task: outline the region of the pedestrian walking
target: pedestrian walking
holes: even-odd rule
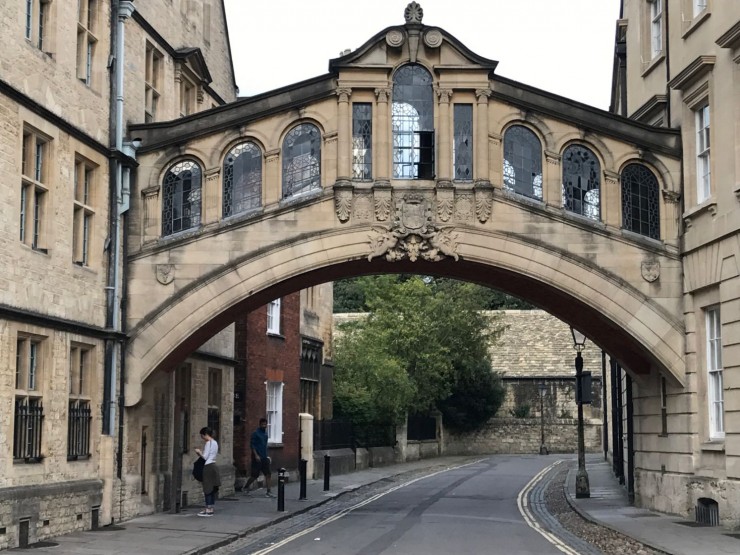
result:
[[[257,429],[252,433],[250,442],[251,456],[251,461],[250,476],[245,486],[245,490],[247,495],[249,494],[249,488],[254,481],[259,477],[260,473],[264,474],[266,489],[265,497],[274,497],[271,491],[271,478],[270,459],[267,453],[268,436],[266,431],[267,427],[267,419],[261,418]]]
[[[204,460],[202,486],[205,499],[205,509],[196,514],[200,517],[212,517],[214,513],[215,498],[221,484],[219,471],[215,462],[219,447],[217,442],[213,437],[213,430],[207,427],[203,427],[200,431],[200,436],[205,442],[203,450],[195,449],[196,453]]]

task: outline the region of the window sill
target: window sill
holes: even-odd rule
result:
[[[665,55],[662,51],[646,65],[641,74],[641,77],[646,77],[650,73],[657,67],[663,63],[665,59]]]
[[[285,446],[284,445],[283,443],[273,443],[268,441],[268,448],[279,448],[281,449]]]
[[[17,459],[13,459],[13,464],[37,464],[42,463],[44,458],[43,456],[38,456],[40,457],[29,457]]]
[[[685,40],[690,34],[691,34],[705,21],[711,16],[711,12],[705,8],[702,12],[693,18],[689,25],[683,33],[681,38]]]
[[[711,440],[707,442],[703,442],[700,446],[701,451],[721,452],[725,452],[725,445],[724,440]]]
[[[275,338],[278,339],[285,340],[285,336],[282,334],[278,332],[275,332],[267,331],[266,335],[269,337]]]
[[[622,228],[621,230],[623,237],[632,241],[638,242],[656,248],[664,248],[665,244],[661,239],[657,239],[635,232]]]
[[[91,459],[91,454],[86,454],[88,455],[81,455],[67,456],[67,460],[68,462],[81,461],[87,461]]]
[[[694,220],[703,213],[708,212],[713,218],[717,212],[717,202],[716,197],[710,195],[710,197],[698,205],[684,212],[682,218],[686,227],[689,228],[692,226]]]

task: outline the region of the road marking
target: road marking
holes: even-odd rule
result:
[[[249,555],[264,555],[273,551],[285,545],[326,525],[339,519],[353,511],[366,505],[382,497],[421,480],[435,476],[444,472],[455,470],[479,463],[485,459],[481,459],[472,462],[457,466],[444,469],[409,481],[394,487],[384,492],[375,495],[353,506],[343,510],[338,513],[315,525],[280,541],[261,550],[253,552]]]
[[[545,530],[541,527],[532,514],[528,502],[528,496],[531,491],[542,479],[544,475],[563,461],[559,460],[544,469],[536,475],[530,481],[520,492],[517,498],[517,505],[526,523],[532,528],[538,532],[548,541],[564,553],[571,555],[581,555],[576,551],[566,544],[556,536]]]

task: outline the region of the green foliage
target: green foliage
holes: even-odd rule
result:
[[[356,422],[379,420],[384,416],[397,422],[407,413],[425,413],[443,403],[461,429],[473,427],[493,416],[501,401],[498,391],[501,383],[491,377],[488,346],[502,330],[491,325],[490,317],[479,311],[483,289],[474,284],[416,276],[373,276],[356,280],[364,291],[364,306],[370,313],[367,318],[345,325],[337,338],[335,352],[335,406],[338,413]]]
[[[381,276],[365,276],[334,281],[334,313],[355,312],[365,312],[369,310],[367,299],[375,296],[378,290],[391,284],[405,281],[415,276],[401,275],[385,275]],[[478,285],[469,284],[476,292],[476,305],[479,310],[530,309],[535,308],[525,301],[497,290]],[[442,278],[427,277],[422,279],[432,286],[441,290],[450,289],[454,290],[458,281]]]
[[[460,372],[452,393],[448,398],[438,402],[438,407],[442,413],[445,425],[454,431],[463,432],[474,431],[482,427],[498,410],[505,396],[505,391],[499,374],[491,372],[490,366],[484,361],[480,361],[471,368],[464,369]]]
[[[511,415],[516,418],[529,418],[531,409],[530,405],[525,403],[517,406],[513,409],[509,410]]]

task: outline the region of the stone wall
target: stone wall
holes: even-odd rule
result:
[[[539,453],[541,442],[541,430],[539,418],[494,418],[484,428],[477,432],[464,434],[456,434],[445,430],[443,435],[442,452],[446,455],[458,455]],[[577,419],[550,419],[545,422],[545,445],[550,453],[577,453]],[[599,420],[589,419],[584,422],[584,437],[586,452],[597,452],[601,450],[602,425]]]

